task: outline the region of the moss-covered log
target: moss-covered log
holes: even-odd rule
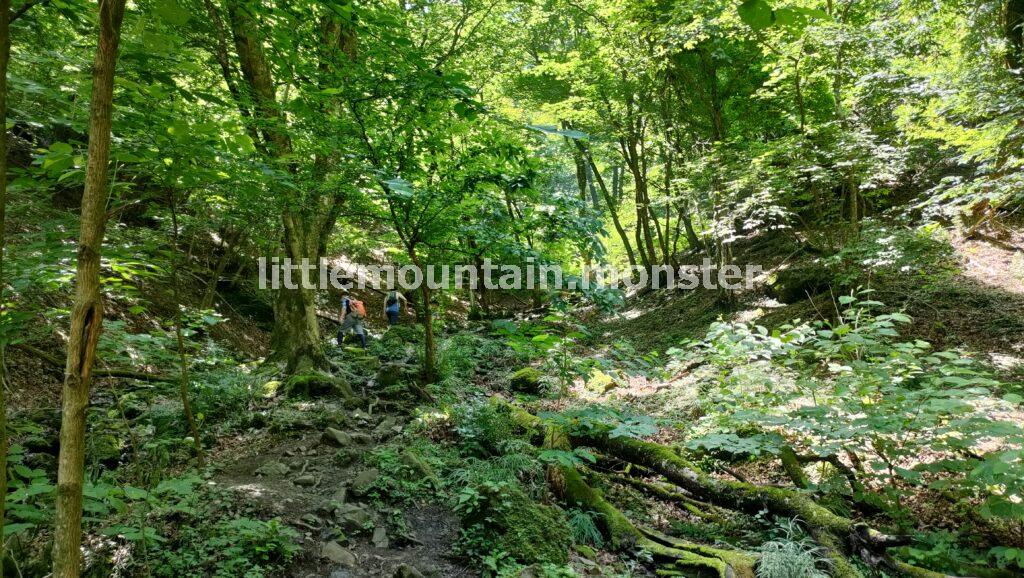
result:
[[[596,490],[590,487],[576,469],[568,466],[557,466],[559,480],[556,485],[564,502],[598,513],[614,550],[624,550],[634,548],[650,552],[656,559],[668,562],[669,566],[662,569],[670,572],[676,569],[689,571],[686,575],[693,575],[693,571],[720,578],[754,578],[757,556],[746,552],[725,550],[668,537],[653,530],[637,527],[628,518],[612,505]]]
[[[831,563],[831,575],[835,578],[863,578],[863,573],[849,561],[848,555],[855,555],[871,566],[882,565],[911,578],[935,578],[942,575],[890,559],[885,553],[886,548],[907,543],[903,537],[886,535],[835,513],[815,502],[811,495],[797,490],[760,486],[748,483],[719,479],[709,475],[667,446],[627,437],[611,438],[606,432],[591,430],[567,437],[561,429],[548,427],[545,437],[546,446],[566,449],[573,445],[594,447],[611,456],[648,469],[663,476],[696,498],[722,508],[756,514],[765,509],[777,516],[798,519],[817,542],[826,549]],[[618,512],[580,478],[576,469],[561,467],[559,483],[565,498],[607,516]],[[495,397],[491,402],[506,406],[513,421],[525,429],[541,431],[545,422],[523,409]],[[627,518],[618,513],[619,517],[606,522],[609,532],[618,532],[618,543],[629,543],[629,526],[639,532]],[[646,547],[647,543],[638,538],[635,544]],[[672,551],[680,548],[661,544]],[[641,533],[642,539],[651,539]]]

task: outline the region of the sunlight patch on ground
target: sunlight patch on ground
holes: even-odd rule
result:
[[[1024,362],[1024,357],[992,352],[990,355],[991,362],[1000,369],[1005,370],[1011,370],[1016,367],[1021,366]]]
[[[1024,235],[1012,233],[1006,241],[999,244],[983,240],[963,239],[954,239],[953,246],[963,258],[963,275],[992,287],[996,287],[1012,293],[1024,294],[1024,251],[1015,248],[1024,244]]]
[[[230,488],[253,498],[258,498],[262,497],[267,493],[267,489],[261,485],[257,484],[253,484],[248,484],[231,485]]]

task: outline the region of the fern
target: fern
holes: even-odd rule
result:
[[[569,525],[575,542],[579,544],[591,545],[599,548],[603,546],[603,538],[594,520],[595,514],[577,509],[569,511]]]
[[[795,520],[789,520],[782,525],[783,537],[765,543],[759,548],[761,555],[757,568],[757,578],[828,578],[828,573],[821,568],[829,568],[830,562],[824,555],[824,549],[813,545],[800,536],[800,530]]]

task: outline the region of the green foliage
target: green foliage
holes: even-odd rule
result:
[[[526,322],[517,324],[507,321],[494,322],[493,326],[495,333],[503,337],[514,351],[530,359],[541,359],[543,369],[555,377],[561,389],[561,394],[565,394],[576,379],[585,377],[595,362],[587,358],[582,358],[574,353],[579,344],[588,336],[585,326],[574,321],[564,314],[551,314],[536,322]],[[523,379],[521,385],[526,393],[538,393],[535,370],[525,368],[519,371]]]
[[[800,450],[825,457],[853,452],[862,457],[869,486],[896,497],[909,486],[929,486],[937,489],[974,488],[986,496],[985,514],[1020,520],[1020,453],[1004,446],[1019,443],[1022,434],[1017,424],[991,419],[990,408],[1007,405],[992,393],[1002,386],[974,361],[957,351],[933,351],[928,342],[900,342],[898,328],[912,321],[903,313],[881,313],[882,305],[863,294],[840,297],[841,316],[836,322],[786,325],[770,332],[763,327],[741,324],[715,324],[697,348],[698,354],[718,368],[712,383],[707,383],[707,414],[699,423],[704,435],[692,437],[688,444],[741,455],[778,454],[783,444],[796,442]],[[982,444],[995,440],[1005,448],[986,452],[979,458],[970,457]]]
[[[572,533],[574,542],[578,544],[588,545],[601,548],[604,542],[603,537],[595,521],[596,515],[592,512],[575,509],[568,512],[568,523]]]
[[[297,542],[300,537],[298,533],[276,520],[264,521],[241,517],[194,525],[184,525],[173,546],[162,548],[159,554],[160,563],[153,568],[154,575],[167,577],[184,576],[228,578],[243,576],[250,578],[258,578],[277,575],[301,549]]]
[[[514,483],[486,482],[477,486],[467,486],[458,495],[456,509],[462,520],[463,528],[458,547],[461,553],[472,558],[483,558],[495,552],[507,554],[511,558],[522,564],[542,563],[565,564],[568,560],[568,551],[573,542],[564,513],[555,507],[538,504]]]
[[[654,435],[659,431],[654,419],[648,416],[628,413],[604,406],[589,406],[584,408],[568,410],[558,413],[541,413],[541,417],[565,428],[569,431],[606,431],[611,438],[628,437],[639,438]]]

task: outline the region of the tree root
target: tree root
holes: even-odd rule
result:
[[[612,475],[608,478],[618,483],[632,486],[646,493],[663,500],[675,502],[692,515],[709,522],[727,524],[731,522],[729,511],[699,500],[690,497],[682,493],[674,491],[658,484],[649,483],[633,477],[617,475]]]
[[[600,493],[589,486],[574,467],[556,465],[553,483],[564,501],[599,514],[604,528],[609,536],[612,548],[618,550],[637,549],[647,551],[660,561],[668,562],[668,567],[661,567],[660,574],[669,575],[680,570],[693,570],[721,578],[754,578],[757,556],[746,552],[721,549],[672,538],[653,530],[636,526],[626,516],[604,499]]]
[[[834,578],[862,578],[863,574],[847,556],[856,556],[870,566],[886,568],[912,578],[937,578],[945,575],[893,560],[884,552],[887,548],[910,543],[908,537],[888,535],[834,513],[814,501],[810,495],[796,490],[762,486],[712,477],[666,446],[631,438],[612,438],[605,432],[592,430],[567,436],[560,428],[547,427],[544,443],[546,447],[568,449],[574,445],[593,447],[610,456],[651,470],[687,492],[686,499],[695,499],[729,510],[738,510],[754,515],[766,509],[776,516],[797,519],[826,551],[832,565],[831,573]],[[649,533],[643,532],[585,483],[574,467],[557,466],[549,474],[554,486],[567,502],[577,504],[599,513],[615,547],[620,549],[629,545],[648,549],[657,557],[684,551],[695,566],[713,570],[720,576],[743,576],[748,569],[753,576],[754,555],[676,541],[672,546],[652,539]],[[543,421],[521,408],[496,398],[491,402],[506,406],[513,421],[528,430],[542,431]],[[664,569],[663,575],[672,575],[678,570]]]

